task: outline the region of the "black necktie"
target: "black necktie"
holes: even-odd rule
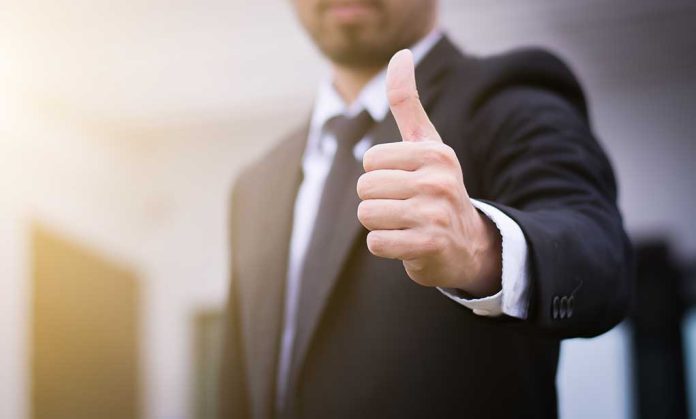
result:
[[[355,145],[363,138],[374,122],[366,110],[352,118],[338,116],[331,119],[325,125],[326,132],[335,135],[337,146],[333,161],[325,182],[310,241],[305,254],[301,274],[296,330],[298,334],[305,333],[308,325],[306,312],[307,302],[313,302],[318,298],[316,291],[322,282],[332,280],[323,273],[323,265],[332,261],[332,240],[336,239],[336,226],[339,212],[347,205],[354,205],[357,181],[362,171],[362,163],[355,158],[353,151]],[[293,353],[293,358],[298,354]]]
[[[315,221],[311,238],[305,254],[302,272],[301,299],[311,295],[312,282],[326,280],[313,275],[313,268],[324,261],[323,251],[329,248],[329,244],[333,237],[333,230],[338,212],[352,194],[356,194],[356,186],[360,170],[356,171],[356,167],[362,167],[361,162],[356,159],[353,152],[354,147],[364,136],[372,125],[374,121],[366,110],[351,119],[343,115],[334,117],[326,123],[325,128],[327,132],[334,134],[337,145],[336,150],[330,170],[325,181],[319,207]]]

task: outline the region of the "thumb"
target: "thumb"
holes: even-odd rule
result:
[[[420,101],[416,87],[414,61],[411,51],[404,49],[396,53],[391,59],[387,68],[386,85],[386,91],[390,108],[400,131],[403,141],[420,141],[429,140],[442,141],[426,113]]]

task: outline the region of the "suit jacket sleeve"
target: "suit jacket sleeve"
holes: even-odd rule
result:
[[[508,75],[508,82],[496,84],[482,95],[471,114],[472,127],[465,140],[471,148],[470,155],[480,174],[482,198],[508,215],[520,226],[528,243],[531,286],[529,313],[526,325],[551,336],[563,338],[596,335],[608,330],[620,321],[626,313],[630,295],[632,271],[631,247],[623,228],[622,219],[616,205],[616,184],[609,161],[590,130],[581,91],[565,66],[549,54],[537,52],[516,57],[517,61],[532,60],[549,72],[548,78],[538,73],[529,80],[534,71],[520,71],[518,77],[525,82],[515,83],[515,75]]]

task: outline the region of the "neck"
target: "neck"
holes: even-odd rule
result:
[[[333,68],[334,79],[333,77],[334,86],[345,102],[350,105],[354,102],[362,89],[372,78],[380,72],[383,66],[376,67],[358,68],[341,66],[334,63]]]

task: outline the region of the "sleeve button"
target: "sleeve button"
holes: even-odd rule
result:
[[[559,310],[560,318],[563,319],[567,318],[567,316],[568,298],[564,295],[560,300],[560,308]]]

